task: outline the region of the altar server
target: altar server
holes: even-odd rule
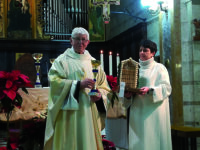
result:
[[[171,92],[171,87],[168,72],[164,65],[158,63],[154,60],[154,56],[157,51],[157,44],[149,40],[145,40],[141,42],[139,53],[139,58],[140,56],[139,62],[140,66],[139,73],[139,84],[140,92],[133,95],[132,98],[132,103],[130,107],[129,128],[129,150],[172,150],[171,135],[170,114],[169,105],[169,101],[168,97],[170,96]],[[130,94],[126,94],[126,98],[130,98]]]

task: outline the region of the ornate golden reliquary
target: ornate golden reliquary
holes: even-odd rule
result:
[[[127,91],[134,92],[138,92],[139,90],[138,88],[137,90],[138,80],[138,75],[139,67],[139,63],[135,61],[131,58],[128,59],[124,60],[123,60],[119,66],[118,81],[118,83],[123,82],[125,82],[125,90]]]

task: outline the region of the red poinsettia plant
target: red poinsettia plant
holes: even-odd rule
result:
[[[16,70],[14,70],[11,72],[0,71],[0,112],[6,113],[6,114],[10,115],[10,114],[14,108],[14,107],[21,108],[22,102],[23,101],[22,98],[18,92],[18,89],[21,88],[24,92],[28,94],[28,92],[26,89],[26,87],[33,87],[30,82],[29,77],[25,75],[20,73],[20,71]]]
[[[119,90],[119,86],[117,82],[117,77],[113,77],[112,75],[107,75],[106,78],[107,76],[107,80],[109,85],[111,89],[110,93],[109,94],[110,100],[113,108],[114,102],[115,98],[117,100],[119,100],[118,95],[117,94]]]
[[[106,78],[107,76],[107,80],[109,85],[113,92],[114,91],[115,91],[117,87],[117,77],[113,77],[112,75],[107,75]]]

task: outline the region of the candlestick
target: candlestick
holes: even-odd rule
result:
[[[110,51],[109,54],[109,75],[112,75],[112,51]]]
[[[100,50],[100,59],[102,68],[104,69],[104,65],[103,54],[103,50]]]
[[[119,53],[117,53],[116,60],[117,70],[117,74],[118,72],[118,68],[120,61]]]

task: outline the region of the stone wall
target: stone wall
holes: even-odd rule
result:
[[[183,0],[181,6],[181,15],[182,13],[181,21],[182,29],[181,27],[182,47],[182,70],[183,98],[184,120],[184,125],[186,125],[200,127],[200,120],[199,116],[200,108],[200,98],[199,100],[200,94],[200,66],[199,68],[200,60],[200,41],[197,41],[193,40],[194,32],[194,25],[192,24],[192,20],[196,18],[200,20],[200,5],[193,5],[192,1],[186,2],[188,1]]]

